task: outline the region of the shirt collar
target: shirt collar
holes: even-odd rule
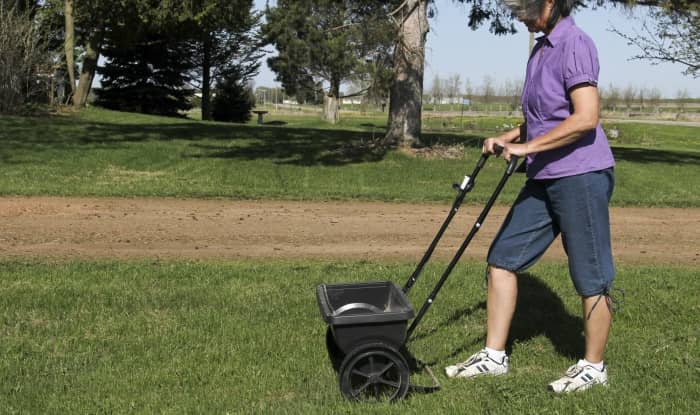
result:
[[[547,42],[553,47],[561,40],[565,37],[570,28],[576,24],[571,16],[567,16],[559,21],[550,33],[547,35],[542,36],[536,39],[539,42]]]

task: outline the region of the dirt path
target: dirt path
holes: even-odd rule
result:
[[[329,203],[305,202],[149,199],[21,197],[0,197],[0,257],[99,258],[190,258],[194,259],[279,258],[333,258],[418,260],[447,214],[449,206],[434,204],[400,204],[345,202]],[[700,262],[700,209],[662,209],[616,208],[612,210],[614,248],[617,261],[625,263],[670,264],[696,265]],[[448,259],[459,245],[482,207],[464,204],[435,255]],[[466,257],[484,259],[488,245],[506,213],[506,207],[495,207],[467,251]],[[546,259],[561,259],[564,255],[558,241],[546,255]]]

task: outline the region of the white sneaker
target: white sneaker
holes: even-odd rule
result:
[[[548,385],[548,390],[558,393],[562,393],[576,391],[583,391],[588,389],[597,384],[608,386],[607,367],[605,365],[602,371],[598,370],[592,366],[583,364],[582,361],[569,367],[564,376]]]
[[[491,359],[485,350],[482,350],[473,355],[466,361],[455,365],[449,366],[445,368],[446,375],[451,378],[459,377],[462,378],[468,378],[485,375],[503,375],[507,373],[509,369],[508,360],[507,356],[503,357],[501,362]]]

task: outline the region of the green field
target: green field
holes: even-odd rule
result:
[[[607,356],[611,379],[610,388],[557,397],[546,392],[546,384],[558,376],[582,353],[580,303],[570,285],[565,264],[540,264],[520,280],[520,297],[512,332],[512,372],[506,377],[464,381],[446,379],[441,368],[464,358],[483,344],[484,300],[482,263],[460,264],[416,332],[408,350],[435,369],[443,388],[435,394],[412,394],[402,403],[350,403],[341,396],[334,371],[326,355],[324,336],[326,328],[317,308],[314,288],[318,283],[392,279],[402,284],[413,268],[406,263],[318,262],[75,262],[59,263],[11,260],[0,263],[0,356],[0,412],[30,414],[77,413],[216,413],[360,414],[373,413],[581,413],[639,414],[660,413],[693,414],[700,410],[700,369],[697,320],[700,283],[695,268],[620,266],[616,285],[626,291],[626,301],[615,319]],[[415,306],[421,304],[441,268],[431,265],[410,295]],[[426,377],[416,374],[410,378],[416,384],[428,384]]]
[[[383,134],[385,122],[381,116],[347,117],[336,127],[323,123],[315,116],[268,116],[265,125],[240,125],[146,116],[93,109],[75,115],[34,118],[0,117],[0,195],[151,196],[257,199],[367,200],[429,202],[452,200],[451,185],[470,172],[479,156],[481,139],[515,123],[517,119],[478,118],[465,121],[468,130],[426,131],[425,138],[428,143],[459,147],[464,156],[458,159],[416,157],[375,147],[372,142]],[[691,127],[621,124],[614,126],[620,130],[619,140],[612,142],[617,162],[617,186],[613,199],[613,205],[700,207],[700,164],[700,148],[697,144],[700,128]],[[504,167],[502,161],[488,163],[470,199],[479,204],[487,198]],[[501,198],[506,203],[512,199],[524,177],[515,176]]]

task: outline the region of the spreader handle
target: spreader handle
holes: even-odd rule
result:
[[[407,331],[406,338],[406,344],[410,339],[412,334],[418,324],[434,301],[437,295],[471,241],[482,226],[487,215],[494,204],[498,196],[504,188],[507,181],[514,171],[519,157],[512,156],[509,162],[506,170],[486,204],[471,230],[445,270],[442,275],[411,324]],[[415,277],[409,280],[408,289],[415,281]],[[482,160],[489,155],[484,153]],[[408,290],[404,289],[405,293]]]
[[[511,158],[508,164],[507,170],[507,174],[509,175],[513,173],[515,171],[516,167],[519,157],[517,156],[511,156]],[[496,144],[494,146],[494,152],[497,156],[501,155],[504,149],[504,147],[500,145]]]

